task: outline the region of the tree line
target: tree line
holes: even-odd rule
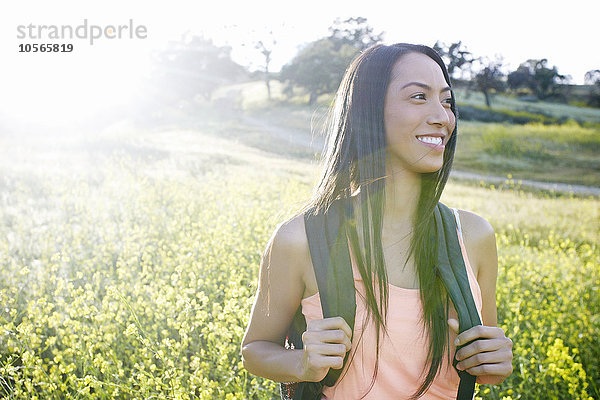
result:
[[[271,96],[271,81],[278,80],[284,84],[284,94],[289,97],[295,95],[294,90],[300,89],[308,94],[308,103],[313,104],[320,95],[335,91],[348,64],[361,51],[382,41],[384,32],[376,33],[364,17],[356,17],[343,20],[336,20],[329,29],[329,35],[307,44],[299,50],[295,57],[277,73],[271,72],[269,68],[276,41],[272,36],[253,43],[254,49],[263,56],[262,70],[252,73],[231,59],[231,48],[226,46],[216,46],[210,39],[194,36],[190,39],[170,43],[168,47],[155,55],[156,66],[152,79],[159,85],[167,98],[176,99],[190,99],[199,94],[209,101],[214,91],[220,86],[245,80],[252,76],[263,79]],[[570,85],[568,76],[560,74],[557,67],[549,64],[548,59],[529,59],[521,63],[516,70],[508,72],[501,58],[491,59],[475,56],[461,41],[449,44],[439,41],[432,46],[444,59],[453,82],[453,86],[483,93],[487,106],[491,109],[493,93],[508,92],[529,101],[543,100],[567,103],[575,100],[580,104],[600,108],[600,69],[588,71],[585,76],[586,88],[574,91],[575,85]]]

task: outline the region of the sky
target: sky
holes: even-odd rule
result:
[[[253,69],[260,68],[262,59],[253,45],[257,40],[274,41],[272,70],[277,70],[292,59],[300,46],[327,35],[328,29],[336,18],[365,17],[376,33],[384,31],[384,43],[407,42],[432,45],[438,40],[448,44],[460,40],[476,56],[495,58],[501,55],[506,66],[512,70],[529,58],[547,58],[550,65],[556,65],[561,74],[571,76],[574,83],[582,83],[586,71],[600,68],[597,31],[600,2],[579,0],[557,3],[519,0],[487,2],[473,0],[452,2],[435,0],[403,2],[351,0],[337,1],[307,0],[292,2],[266,0],[242,1],[123,1],[109,0],[94,2],[76,0],[34,1],[21,0],[4,9],[0,16],[0,88],[0,115],[18,119],[35,119],[62,124],[91,115],[107,105],[127,104],[143,75],[150,70],[150,52],[164,47],[169,40],[178,40],[184,35],[202,35],[211,39],[218,45],[231,45],[234,60]],[[19,45],[27,43],[44,43],[40,40],[16,38],[18,25],[82,25],[87,18],[87,24],[102,27],[132,23],[136,26],[144,25],[147,34],[146,38],[99,39],[92,45],[85,39],[57,41],[51,43],[72,43],[75,49],[70,53],[18,53]]]

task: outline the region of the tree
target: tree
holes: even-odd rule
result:
[[[323,38],[309,44],[297,54],[293,60],[282,68],[280,75],[281,81],[287,81],[291,84],[305,88],[309,93],[309,104],[313,104],[319,95],[335,91],[340,82],[346,67],[355,55],[356,51],[354,47],[344,44],[336,51],[335,47],[333,42],[327,38]]]
[[[556,66],[549,68],[547,59],[530,59],[521,64],[517,70],[508,76],[508,84],[513,89],[517,89],[523,87],[527,87],[540,99],[545,99],[554,96],[558,94],[558,87],[561,82],[567,80],[566,76],[559,74]]]
[[[510,89],[514,91],[518,90],[520,88],[529,88],[533,90],[532,88],[535,87],[534,79],[533,75],[527,66],[522,63],[516,70],[508,74],[507,79],[507,84]]]
[[[595,69],[597,70],[591,70],[587,72],[586,73],[584,79],[584,83],[588,85],[600,85],[600,69]]]
[[[334,45],[335,50],[338,51],[345,45],[351,46],[358,51],[362,51],[369,47],[382,41],[383,32],[376,34],[373,32],[373,28],[367,24],[367,19],[362,17],[353,17],[342,21],[339,18],[335,20],[333,25],[329,29],[330,34],[329,39]]]
[[[267,44],[261,40],[255,43],[255,49],[259,50],[264,57],[265,60],[264,65],[264,75],[265,83],[267,88],[268,98],[270,101],[271,97],[270,77],[269,66],[271,59],[271,54],[273,48],[277,42],[273,37],[270,31],[271,38]]]
[[[381,41],[383,33],[375,34],[364,17],[348,18],[341,22],[338,18],[329,29],[331,35],[310,43],[299,52],[293,60],[282,68],[279,80],[288,82],[285,92],[291,93],[294,85],[302,87],[309,92],[309,103],[313,105],[320,94],[330,93],[336,90],[347,66],[357,53]]]
[[[481,61],[484,66],[475,76],[475,84],[478,90],[479,90],[484,94],[487,107],[491,109],[491,91],[503,91],[505,86],[505,85],[502,79],[504,75],[501,70],[502,66],[502,61],[498,59],[495,61]]]
[[[230,56],[231,48],[215,46],[210,39],[194,36],[186,41],[184,36],[180,42],[169,42],[167,49],[158,53],[155,60],[156,66],[154,78],[163,96],[169,97],[171,101],[182,100],[191,100],[199,93],[209,101],[215,89],[224,84],[238,80],[246,75],[245,69],[233,61]]]
[[[592,70],[585,73],[584,84],[590,85],[590,91],[588,97],[588,105],[595,107],[600,107],[600,69]]]
[[[456,77],[456,72],[460,69],[461,75],[470,74],[472,65],[476,60],[470,51],[468,51],[461,41],[447,45],[443,42],[437,41],[433,47],[440,55],[446,64],[450,77]]]

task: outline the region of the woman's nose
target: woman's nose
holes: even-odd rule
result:
[[[448,114],[448,109],[441,104],[434,104],[428,116],[427,122],[432,125],[444,126],[448,126],[450,122],[450,118]]]

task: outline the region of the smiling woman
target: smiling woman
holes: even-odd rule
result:
[[[258,291],[242,346],[244,365],[251,373],[282,382],[283,399],[383,399],[394,398],[453,399],[472,399],[475,382],[497,385],[512,372],[512,343],[497,326],[495,297],[497,266],[494,230],[483,218],[466,211],[449,209],[438,202],[449,176],[457,140],[456,107],[447,70],[438,54],[427,46],[399,44],[389,46],[377,45],[361,53],[347,69],[331,111],[324,171],[313,196],[301,213],[280,225],[268,245],[261,266]],[[455,355],[454,369],[449,360]]]
[[[384,105],[384,119],[388,152],[388,162],[400,162],[400,170],[415,169],[419,172],[434,172],[440,170],[442,166],[445,146],[454,130],[456,119],[452,109],[452,97],[451,90],[440,71],[439,65],[432,59],[424,54],[412,53],[404,56],[401,63],[396,63],[393,68],[390,82]],[[407,80],[413,78],[418,79],[414,81]]]

